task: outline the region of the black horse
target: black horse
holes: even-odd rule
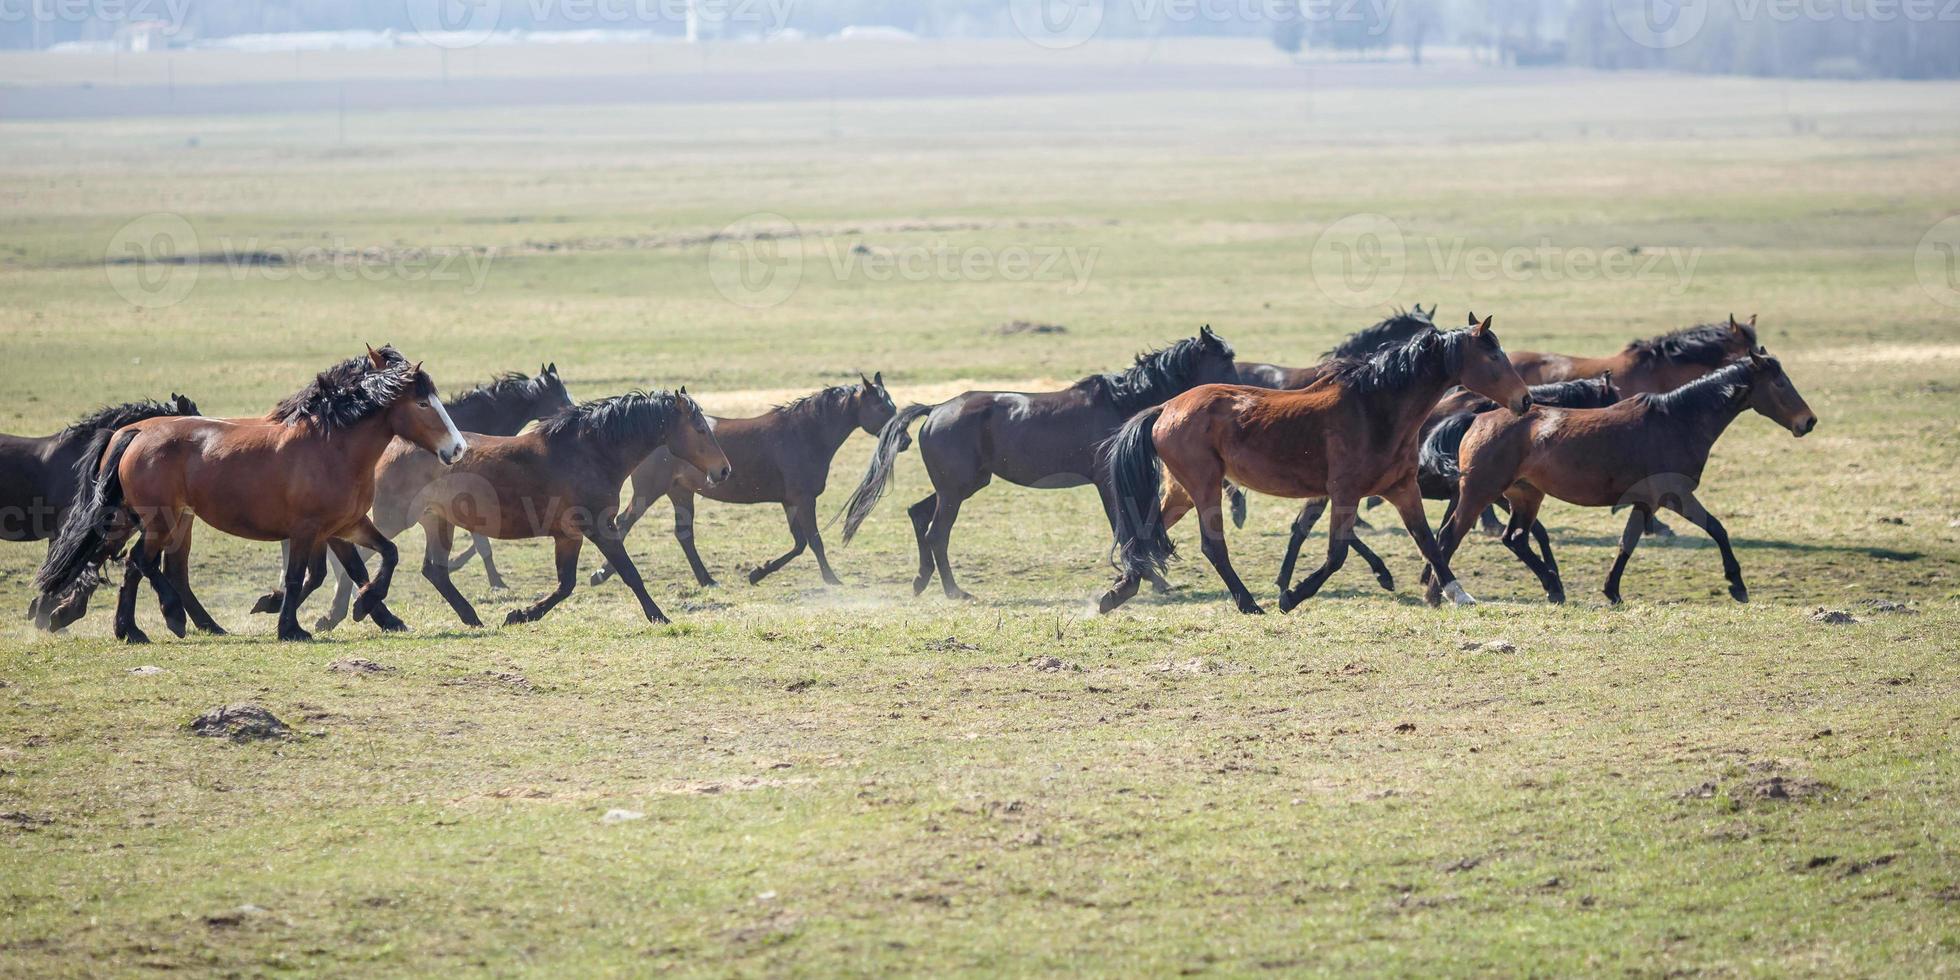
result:
[[[535,378],[516,371],[502,374],[483,384],[444,400],[449,416],[460,431],[501,436],[515,435],[531,422],[548,419],[574,404],[554,362],[542,366]],[[372,517],[378,529],[391,539],[416,522],[417,514],[414,509],[417,496],[424,490],[437,467],[432,455],[423,452],[427,466],[397,466],[377,475]],[[316,622],[315,628],[324,632],[340,624],[348,613],[355,583],[337,560],[332,563],[338,579],[330,610]],[[460,568],[472,555],[481,554],[490,588],[506,588],[485,539],[472,534],[473,545],[451,560],[451,568]],[[254,608],[255,613],[279,613],[283,590],[263,594]]]
[[[123,426],[149,418],[200,414],[191,398],[173,393],[167,403],[145,400],[99,409],[52,435],[40,437],[0,434],[0,540],[19,542],[52,540],[60,531],[64,517],[76,499],[79,489],[93,480],[93,468],[109,435]],[[76,617],[85,611],[87,595],[85,591],[70,610]],[[29,610],[32,617],[39,600]]]
[[[1113,531],[1116,525],[1115,503],[1101,479],[1097,448],[1131,416],[1201,384],[1233,382],[1237,377],[1233,348],[1206,325],[1199,335],[1137,357],[1135,364],[1124,372],[1091,375],[1060,391],[1036,393],[969,391],[936,406],[912,405],[900,411],[883,429],[865,476],[846,504],[845,539],[848,543],[884,493],[897,456],[909,440],[907,429],[921,417],[928,417],[918,436],[919,449],[935,491],[909,508],[919,552],[919,571],[914,583],[915,594],[925,591],[936,569],[947,597],[973,598],[956,585],[947,546],[962,503],[997,476],[1019,485],[1045,490],[1096,484]]]

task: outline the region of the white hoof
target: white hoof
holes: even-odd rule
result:
[[[1443,588],[1443,593],[1450,599],[1453,604],[1460,606],[1472,606],[1477,604],[1477,600],[1468,593],[1458,581],[1452,581]]]

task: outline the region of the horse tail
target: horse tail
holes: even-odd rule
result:
[[[1247,497],[1244,490],[1235,483],[1229,481],[1225,482],[1225,492],[1229,502],[1231,519],[1235,528],[1242,529],[1245,525],[1248,512],[1248,506]]]
[[[88,451],[77,465],[78,484],[84,488],[82,498],[70,509],[58,535],[36,575],[34,585],[42,597],[41,608],[51,610],[58,599],[80,584],[117,543],[110,540],[110,526],[124,504],[118,464],[139,432],[124,430],[101,431],[91,438]]]
[[[1102,465],[1110,486],[1116,514],[1115,564],[1125,575],[1140,578],[1163,570],[1175,552],[1161,516],[1162,477],[1154,437],[1154,426],[1164,409],[1160,406],[1138,413],[1122,425],[1102,446]]]
[[[911,442],[908,430],[912,423],[931,412],[937,406],[913,404],[899,411],[880,431],[877,444],[864,476],[845,504],[844,542],[848,543],[885,493],[897,456]]]
[[[1450,416],[1434,427],[1419,449],[1418,472],[1423,476],[1453,485],[1458,482],[1460,475],[1458,453],[1462,440],[1477,416],[1471,413],[1463,413]]]

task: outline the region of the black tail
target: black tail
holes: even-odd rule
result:
[[[1116,566],[1127,576],[1143,578],[1154,572],[1161,573],[1176,552],[1161,518],[1161,476],[1153,432],[1154,425],[1164,409],[1160,406],[1133,415],[1102,447],[1102,463],[1116,511]]]
[[[1228,480],[1223,487],[1230,506],[1230,515],[1235,527],[1241,529],[1245,526],[1248,508],[1247,498],[1243,489]]]
[[[1477,417],[1471,413],[1460,413],[1448,417],[1434,427],[1420,447],[1418,466],[1419,482],[1440,487],[1446,485],[1454,489],[1460,475],[1458,451],[1467,430]]]
[[[881,429],[876,448],[861,482],[845,503],[844,540],[847,544],[884,494],[898,454],[911,442],[908,430],[913,422],[931,412],[937,406],[914,404],[902,409]]]
[[[103,430],[91,438],[88,451],[77,465],[78,485],[84,488],[80,499],[71,507],[42,567],[38,571],[34,583],[41,596],[41,609],[50,609],[82,582],[118,543],[110,541],[110,531],[124,502],[118,471],[120,461],[138,432]],[[102,450],[116,437],[104,460]]]

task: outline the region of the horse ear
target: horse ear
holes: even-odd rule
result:
[[[874,373],[872,381],[875,385],[881,388],[885,385],[884,384],[881,371]]]
[[[422,361],[416,361],[411,369],[410,376],[412,377],[421,373],[422,371]]]
[[[382,354],[370,345],[365,345],[368,357],[371,364],[374,368],[379,369],[385,367],[386,361]]]
[[[1479,325],[1478,319],[1473,311],[1468,312],[1468,327],[1475,327]]]
[[[678,394],[684,396],[688,393],[685,385],[684,384],[678,389]]]
[[[1472,320],[1473,324],[1473,333],[1480,337],[1487,335],[1495,316],[1486,316],[1480,323],[1476,321],[1473,314]]]
[[[873,387],[873,383],[860,372],[860,381],[862,386],[868,389]]]
[[[555,376],[558,372],[555,362],[550,362],[546,368],[546,372]]]

